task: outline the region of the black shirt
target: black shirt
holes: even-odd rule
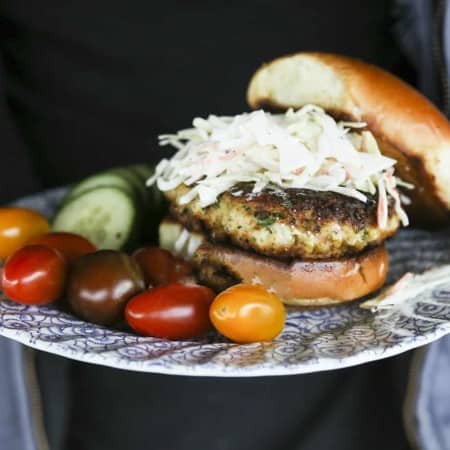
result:
[[[389,1],[280,0],[276,1],[262,0],[245,1],[167,0],[160,2],[144,0],[127,2],[106,0],[51,1],[3,0],[1,52],[4,62],[8,105],[36,168],[38,177],[45,187],[73,181],[90,172],[112,165],[158,159],[162,155],[156,144],[156,135],[189,126],[194,116],[210,114],[235,114],[248,108],[245,101],[246,86],[253,72],[264,62],[283,54],[304,50],[316,50],[345,53],[393,70],[399,69],[402,60],[389,32],[391,7]]]

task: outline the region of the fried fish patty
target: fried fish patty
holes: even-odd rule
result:
[[[386,229],[380,229],[377,223],[377,197],[368,195],[368,201],[364,203],[354,198],[327,191],[322,192],[305,189],[283,189],[276,187],[267,187],[259,193],[252,193],[253,185],[249,183],[242,183],[221,195],[215,204],[205,208],[201,208],[196,198],[187,205],[179,205],[177,200],[189,190],[184,184],[166,194],[170,204],[171,214],[189,230],[202,232],[208,235],[211,240],[221,242],[230,242],[243,249],[251,250],[259,254],[280,258],[295,258],[312,259],[337,258],[360,252],[367,248],[377,245],[395,233],[401,223],[391,203],[389,207],[389,217]]]

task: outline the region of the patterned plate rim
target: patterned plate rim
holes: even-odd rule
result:
[[[282,365],[270,367],[225,367],[220,371],[216,368],[199,365],[192,365],[172,364],[168,366],[150,365],[144,361],[131,361],[123,359],[107,357],[88,352],[71,352],[63,348],[56,342],[45,342],[38,339],[32,341],[26,331],[20,330],[11,330],[0,326],[0,334],[15,341],[37,350],[45,351],[59,356],[82,362],[96,364],[108,367],[139,372],[158,374],[189,376],[229,377],[251,377],[295,375],[341,369],[392,357],[413,349],[424,346],[450,333],[450,322],[438,327],[435,331],[428,334],[412,338],[389,348],[384,348],[363,350],[355,354],[341,359],[333,358],[321,358],[316,361],[286,366]]]

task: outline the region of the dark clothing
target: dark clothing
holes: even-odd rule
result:
[[[371,450],[388,449],[403,450],[409,448],[404,435],[400,409],[404,391],[395,391],[395,377],[407,373],[409,358],[408,354],[396,359],[339,371],[298,376],[238,379],[202,378],[126,373],[101,367],[74,366],[72,370],[73,396],[69,450],[101,449],[116,450],[124,449],[229,450],[338,450]]]
[[[71,182],[93,171],[123,163],[158,160],[163,153],[156,146],[156,134],[188,127],[195,116],[210,114],[235,114],[246,109],[245,92],[250,76],[261,63],[279,55],[302,50],[317,50],[346,53],[398,72],[404,69],[403,59],[389,32],[391,2],[384,0],[361,1],[349,0],[338,2],[331,0],[300,1],[296,0],[211,1],[199,0],[187,2],[179,0],[122,2],[107,0],[50,1],[4,0],[2,4],[1,47],[4,62],[8,105],[33,162],[41,185],[47,187]],[[3,146],[11,153],[19,153],[16,136],[6,146],[3,132]],[[21,180],[17,180],[18,190],[23,191]]]
[[[0,177],[7,187],[1,189],[2,202],[35,189],[69,183],[89,173],[112,165],[157,160],[162,154],[155,145],[157,134],[187,127],[195,115],[234,114],[246,109],[245,90],[250,76],[262,62],[282,54],[304,50],[317,50],[345,53],[385,67],[415,82],[414,76],[392,39],[390,1],[330,0],[301,1],[297,0],[213,1],[117,2],[109,0],[46,1],[4,0],[1,7],[1,17],[0,130],[2,138]],[[401,406],[409,355],[345,370],[310,375],[254,379],[209,379],[137,374],[63,360],[47,354],[37,354],[47,432],[53,449],[83,450],[146,449],[208,450],[379,449],[407,449],[401,418]],[[70,408],[63,413],[59,399],[68,396]],[[399,374],[401,388],[397,388],[393,374]]]

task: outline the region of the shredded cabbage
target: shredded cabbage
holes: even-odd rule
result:
[[[367,202],[367,193],[374,194],[378,191],[378,223],[381,228],[387,227],[387,196],[393,197],[396,212],[404,225],[409,223],[401,204],[403,198],[397,190],[397,185],[406,184],[392,175],[395,160],[382,155],[374,137],[363,122],[337,122],[322,109],[314,105],[307,105],[298,110],[289,109],[285,114],[271,114],[260,110],[231,117],[209,115],[208,119],[200,118],[194,119],[192,128],[159,137],[160,145],[170,145],[179,150],[170,160],[164,159],[157,165],[154,176],[147,181],[149,185],[156,182],[160,191],[169,191],[183,184],[191,189],[179,199],[179,204],[186,204],[197,198],[201,207],[206,207],[214,203],[221,194],[241,182],[254,182],[254,193],[259,192],[271,183],[284,188],[302,188],[320,191],[331,191]]]

